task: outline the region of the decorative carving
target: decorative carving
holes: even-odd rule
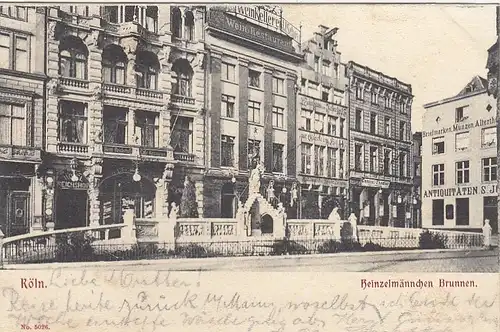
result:
[[[327,225],[315,225],[315,236],[332,236],[335,234],[333,225],[329,225],[329,224]]]
[[[90,48],[97,47],[99,47],[100,43],[101,35],[100,31],[96,30],[93,30],[93,31],[85,36],[84,39],[85,44]]]
[[[205,58],[206,58],[204,53],[197,53],[190,61],[191,65],[193,68],[200,67],[201,69],[205,68]]]
[[[174,166],[173,164],[167,163],[164,168],[163,174],[162,177],[163,180],[172,179],[173,172]]]
[[[296,224],[292,224],[288,226],[289,228],[289,232],[290,236],[303,236],[307,235],[307,230],[306,225]]]
[[[158,235],[158,230],[156,226],[156,224],[146,224],[136,223],[136,235],[138,238],[143,237],[147,238],[150,237],[157,237]]]
[[[212,235],[217,236],[226,236],[235,235],[235,225],[233,224],[213,224]]]
[[[53,40],[56,39],[56,30],[58,22],[54,21],[49,21],[48,26],[48,36],[49,40]]]
[[[97,84],[92,93],[92,98],[93,96],[94,100],[98,101],[102,99],[102,86],[99,84],[98,86]]]
[[[62,88],[58,80],[56,79],[52,79],[47,83],[47,87],[49,94],[58,94],[62,92]]]
[[[180,224],[179,227],[179,235],[182,236],[199,236],[203,235],[203,225],[201,224]]]

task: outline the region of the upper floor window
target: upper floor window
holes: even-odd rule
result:
[[[407,139],[407,126],[406,122],[402,121],[400,123],[400,132],[399,139],[403,141]]]
[[[323,61],[322,64],[322,74],[325,75],[329,75],[330,73],[330,62],[328,61]]]
[[[195,27],[194,16],[192,12],[188,10],[185,14],[184,19],[184,38],[191,41],[195,39]]]
[[[327,134],[330,135],[337,136],[337,124],[338,118],[333,116],[328,115],[327,126]]]
[[[158,31],[158,7],[156,6],[146,6],[145,11],[145,15],[142,16],[144,21],[140,23],[149,31],[157,33]]]
[[[0,31],[0,68],[12,69],[18,71],[29,72],[29,41],[28,36],[14,32]]]
[[[444,176],[445,178],[444,164],[434,164],[436,165],[432,165],[433,183],[434,186],[443,185],[444,185]]]
[[[171,145],[175,152],[182,153],[193,153],[193,118],[176,116],[171,118]]]
[[[86,104],[77,102],[67,101],[61,101],[59,105],[59,139],[61,142],[85,144],[87,143],[86,139],[87,125]]]
[[[466,120],[469,118],[468,113],[468,106],[464,106],[456,108],[455,113],[455,122],[461,122]]]
[[[126,85],[126,78],[125,78],[127,58],[122,48],[116,45],[110,45],[103,50],[102,61],[102,73],[104,82],[118,84]]]
[[[400,109],[401,113],[406,114],[408,113],[408,109],[409,109],[408,105],[405,101],[401,101]]]
[[[322,89],[322,94],[321,99],[326,102],[328,102],[330,98],[329,99],[330,93],[330,88],[329,88],[325,86],[323,86]]]
[[[489,158],[483,158],[482,161],[482,165],[483,181],[487,182],[490,181],[497,181],[497,157],[491,157]]]
[[[317,56],[315,56],[314,59],[314,68],[315,72],[320,72],[320,58]]]
[[[227,95],[222,95],[221,100],[221,115],[222,117],[233,118],[235,117],[234,111],[235,97]]]
[[[389,108],[388,109],[392,108],[392,96],[390,95],[386,95],[384,99],[385,108]]]
[[[249,100],[248,111],[248,121],[251,122],[256,123],[260,123],[260,114],[261,104],[260,102],[250,101]]]
[[[137,83],[137,87],[140,88],[155,90],[158,88],[158,74],[160,67],[158,59],[155,54],[147,51],[141,51],[137,53],[136,71]]]
[[[257,140],[250,139],[248,140],[247,155],[247,162],[248,168],[249,168],[253,169],[256,165],[255,164],[260,158],[260,147],[261,141]]]
[[[223,135],[221,137],[221,166],[230,167],[234,167],[235,163],[234,156],[234,145],[235,137],[231,136]]]
[[[341,118],[339,122],[339,137],[343,138],[344,137],[345,125],[345,119]]]
[[[383,173],[386,175],[390,175],[391,173],[392,166],[391,155],[391,150],[387,149],[384,152],[383,169]]]
[[[235,70],[236,66],[234,64],[224,63],[224,61],[221,65],[221,79],[233,82],[235,81]]]
[[[470,140],[470,132],[466,131],[468,132],[457,133],[455,136],[455,147],[456,151],[464,151],[468,149],[469,148]]]
[[[457,183],[460,184],[469,183],[469,162],[468,160],[466,161],[462,161],[456,162],[456,175]]]
[[[355,116],[355,130],[361,131],[362,129],[362,110],[360,109],[356,109]]]
[[[336,178],[337,176],[337,153],[338,149],[334,148],[327,148],[327,173],[326,175],[330,178]]]
[[[302,129],[309,131],[313,130],[312,129],[312,123],[313,111],[305,109],[302,109],[301,113],[302,123],[301,125]]]
[[[59,48],[59,74],[63,76],[85,80],[87,79],[87,65],[88,51],[84,43],[80,38],[72,36],[68,36],[61,41]]]
[[[314,175],[320,176],[324,176],[325,168],[325,146],[322,146],[316,145],[314,151],[315,152],[314,167],[315,168]]]
[[[318,132],[323,133],[324,131],[325,121],[326,115],[322,113],[317,112],[316,111],[314,116],[315,118],[315,131]]]
[[[391,135],[391,118],[389,117],[385,117],[384,129],[384,133],[386,137],[390,137]]]
[[[274,93],[283,95],[284,93],[284,79],[275,77],[273,77],[272,80],[272,92]]]
[[[149,147],[159,147],[159,133],[158,114],[154,112],[142,111],[136,111],[134,119],[135,119],[135,135],[138,141],[136,142],[142,146]]]
[[[89,17],[89,7],[87,6],[69,6],[69,9],[70,13],[81,16]]]
[[[376,147],[370,147],[370,172],[378,172],[378,148]]]
[[[283,173],[284,169],[284,164],[283,160],[284,146],[283,144],[273,143],[273,172],[282,173]]]
[[[249,72],[248,83],[250,87],[254,87],[259,88],[260,86],[260,80],[261,74],[259,71],[251,70],[250,68]]]
[[[184,59],[178,59],[173,63],[172,69],[175,74],[175,82],[173,86],[173,93],[179,95],[190,97],[192,96],[192,83],[193,71],[191,66],[188,60]]]
[[[497,134],[497,130],[496,126],[492,127],[482,129],[481,142],[482,147],[488,148],[489,147],[494,147],[496,146]]]
[[[445,143],[444,136],[440,136],[442,137],[436,137],[432,139],[432,154],[441,154],[445,153]]]
[[[404,177],[408,175],[408,171],[407,154],[405,153],[400,153],[399,162],[399,173],[401,177]]]
[[[24,21],[27,21],[27,8],[22,6],[0,6],[0,14],[1,16],[5,16],[16,19]]]
[[[338,79],[339,77],[339,65],[336,63],[334,63],[334,78]]]
[[[103,125],[104,143],[127,144],[128,126],[128,111],[127,109],[108,106],[103,107]]]
[[[354,169],[359,171],[363,169],[364,162],[363,161],[363,146],[360,144],[355,144],[355,155],[354,153],[355,162]]]
[[[278,128],[284,128],[284,108],[275,106],[273,106],[272,113],[272,123],[273,127]]]
[[[364,99],[364,85],[360,84],[359,83],[356,87],[356,98],[362,100]]]
[[[377,134],[377,117],[376,113],[372,112],[370,115],[370,133],[373,134]]]
[[[373,90],[371,92],[371,103],[374,104],[378,104],[378,95],[377,91]]]
[[[13,104],[0,103],[0,144],[6,145],[23,146],[27,146],[27,120],[25,106],[21,105]]]
[[[181,10],[177,7],[172,7],[171,12],[171,31],[173,35],[173,37],[182,38],[182,15]]]
[[[311,174],[312,168],[312,144],[304,143],[302,143],[301,148],[301,172],[304,174]]]

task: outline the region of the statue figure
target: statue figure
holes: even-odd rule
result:
[[[485,219],[485,223],[482,229],[483,233],[483,245],[486,247],[490,247],[491,245],[492,228],[490,224],[490,220],[489,219]]]
[[[272,179],[269,183],[267,190],[267,198],[268,202],[273,203],[276,198],[274,193],[275,191],[274,186],[274,182]]]
[[[291,197],[290,206],[293,207],[296,202],[298,198],[297,182],[292,184],[291,193]]]
[[[168,219],[177,219],[179,207],[177,206],[175,202],[172,202],[171,205],[171,209],[168,217],[170,218]]]
[[[338,207],[334,207],[328,218],[329,221],[338,222],[340,222],[341,219],[339,214],[338,211]]]
[[[260,184],[261,177],[264,171],[264,169],[262,165],[257,165],[252,171],[250,175],[249,184],[249,193],[252,194],[258,194],[260,191]]]

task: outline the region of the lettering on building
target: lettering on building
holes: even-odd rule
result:
[[[302,142],[305,142],[313,144],[314,143],[321,143],[325,144],[330,147],[344,148],[344,140],[333,137],[327,136],[323,134],[307,132],[302,132],[300,135]]]
[[[368,187],[387,188],[389,188],[391,182],[387,181],[374,179],[366,178],[361,180],[361,186]]]
[[[477,127],[481,127],[496,124],[495,118],[492,117],[486,120],[480,119],[474,122],[468,123],[458,123],[451,126],[439,129],[434,129],[430,131],[423,131],[423,137],[429,137],[437,135],[442,135],[448,133],[464,130],[469,130]]]
[[[423,198],[437,198],[452,197],[461,196],[484,195],[498,195],[498,187],[495,183],[491,185],[471,186],[457,187],[451,188],[433,189],[425,190],[423,194]]]

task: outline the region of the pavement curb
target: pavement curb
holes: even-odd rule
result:
[[[356,252],[348,252],[325,254],[297,255],[261,256],[246,256],[224,257],[194,258],[178,258],[162,259],[140,260],[116,261],[90,262],[49,263],[35,264],[4,264],[3,270],[47,270],[61,268],[88,268],[108,266],[119,266],[123,267],[130,266],[142,266],[166,264],[168,266],[168,262],[175,264],[184,264],[186,263],[195,264],[199,262],[207,263],[214,262],[230,262],[236,260],[240,261],[259,260],[277,260],[281,259],[290,260],[305,260],[318,258],[347,257],[386,256],[384,255],[417,255],[426,254],[480,251],[489,251],[492,249],[482,248],[471,248],[469,249],[445,249],[413,250],[386,251]]]

